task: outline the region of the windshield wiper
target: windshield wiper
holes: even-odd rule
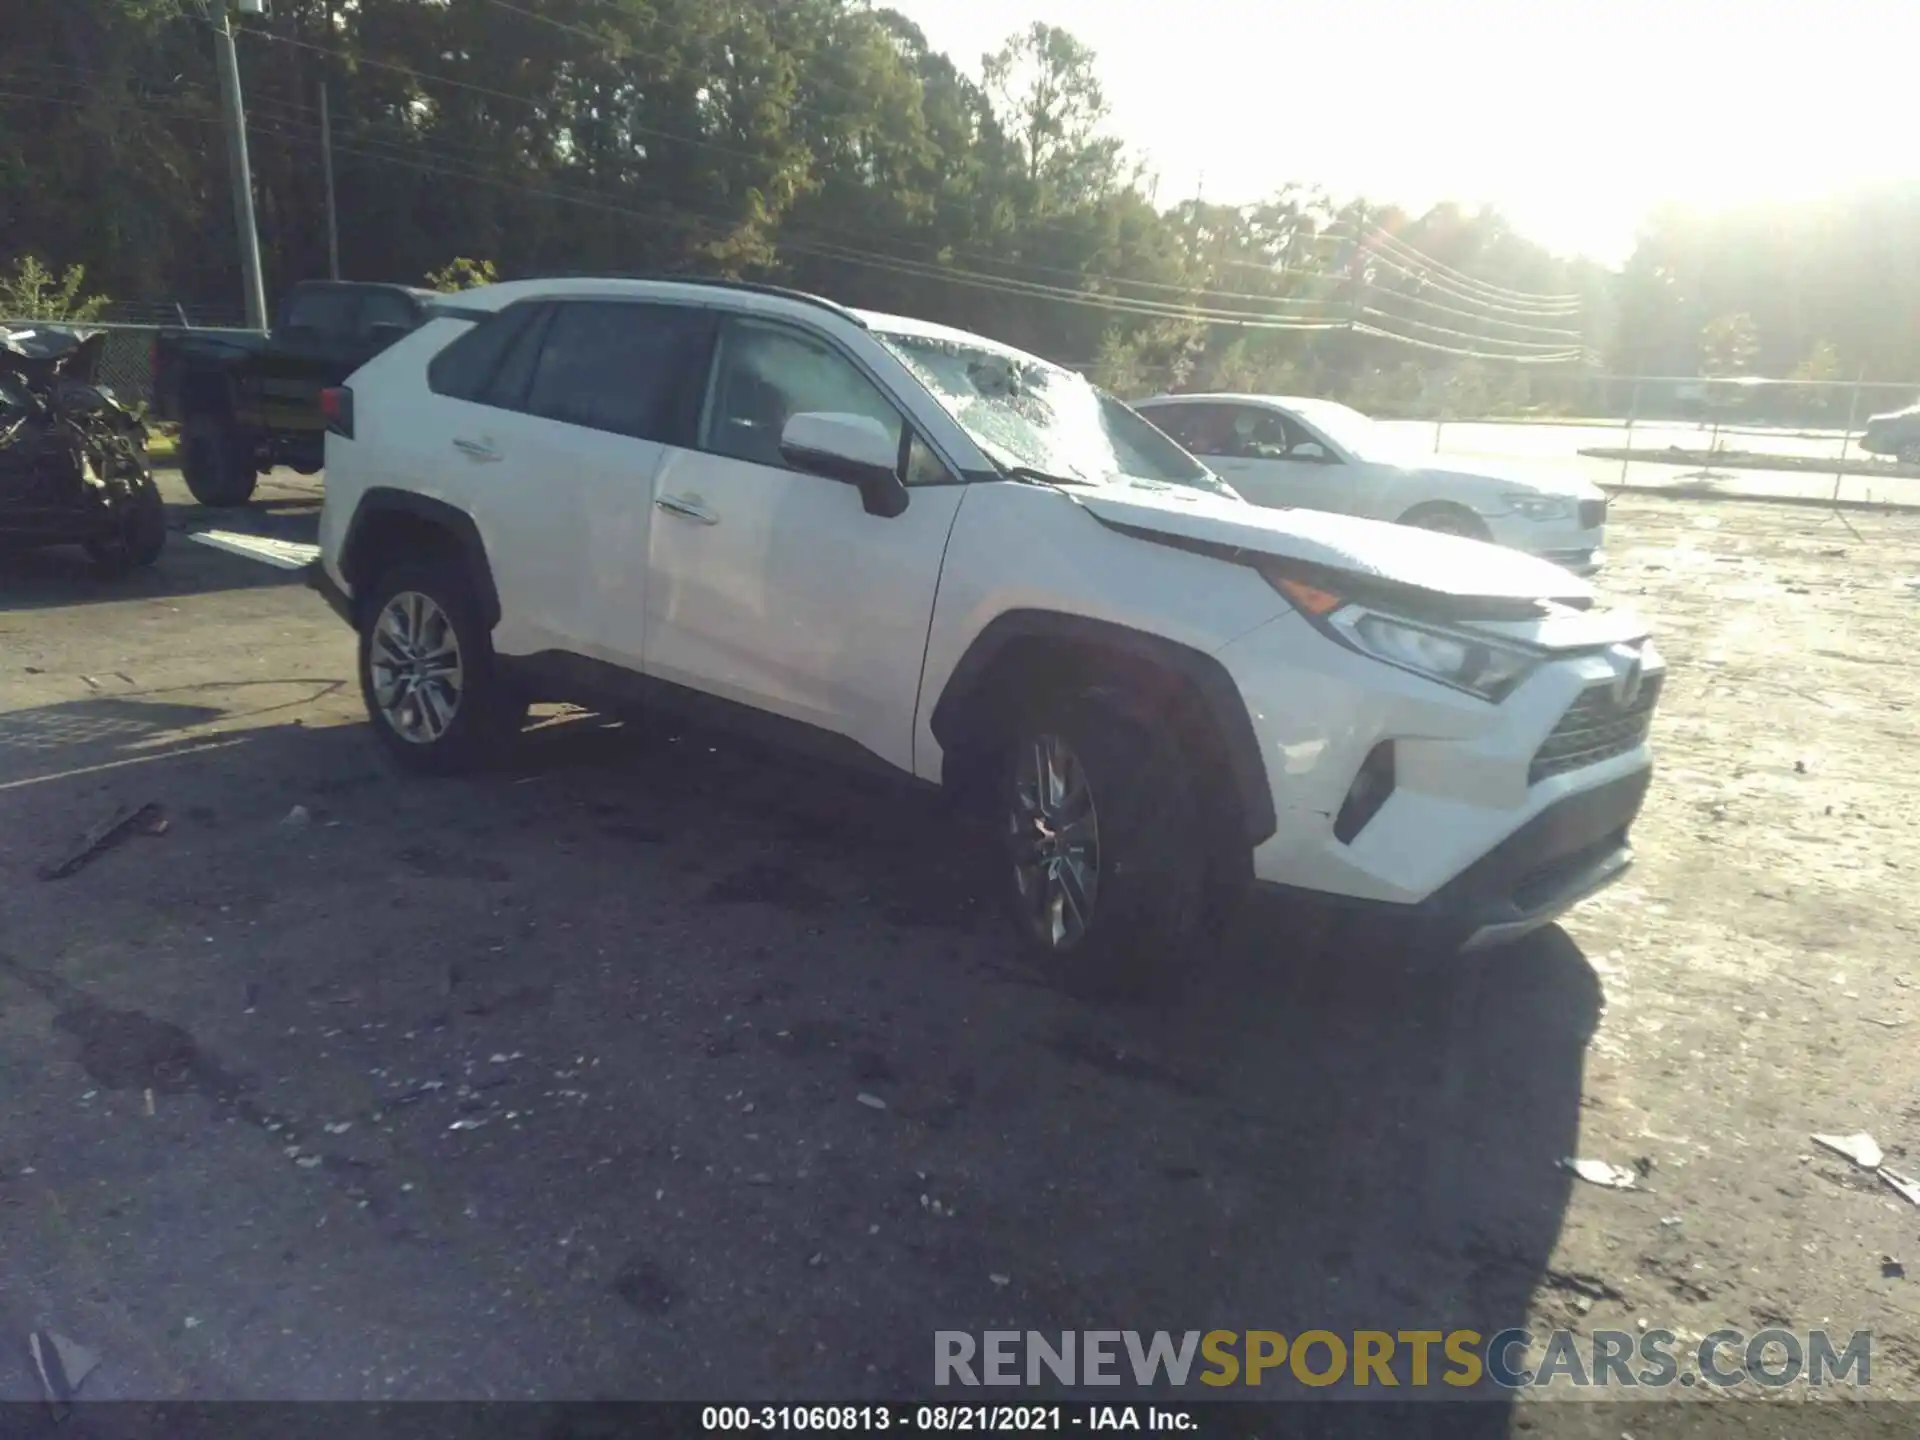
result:
[[[1100,488],[1100,482],[1074,476],[1057,475],[1027,465],[1001,465],[1002,473],[1010,478],[1038,484]]]

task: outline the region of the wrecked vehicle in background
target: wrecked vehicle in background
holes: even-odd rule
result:
[[[164,507],[146,459],[147,430],[142,420],[96,380],[106,333],[45,324],[28,328],[0,328],[0,550],[79,544],[103,573],[119,574],[154,563],[166,539]]]

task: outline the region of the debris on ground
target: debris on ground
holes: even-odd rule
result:
[[[1883,1277],[1891,1279],[1904,1278],[1905,1273],[1903,1263],[1895,1257],[1888,1255],[1883,1255],[1881,1262],[1881,1273]]]
[[[1909,1177],[1882,1166],[1876,1171],[1884,1181],[1911,1204],[1920,1207],[1920,1183]]]
[[[1883,1158],[1883,1152],[1872,1136],[1863,1131],[1843,1136],[1815,1134],[1811,1137],[1814,1142],[1829,1150],[1844,1156],[1863,1169],[1874,1170],[1879,1167]]]
[[[86,1379],[99,1365],[100,1357],[94,1352],[55,1332],[37,1329],[29,1336],[29,1349],[49,1404],[54,1408],[57,1416],[64,1417],[70,1403]]]
[[[1003,1288],[1011,1284],[1011,1277],[1007,1275],[998,1273],[991,1273],[988,1278],[996,1288]]]
[[[884,1110],[888,1108],[886,1102],[881,1098],[866,1092],[859,1092],[856,1097],[858,1103],[877,1110]]]
[[[137,808],[122,803],[106,819],[85,833],[63,859],[44,866],[39,870],[39,878],[48,881],[66,878],[77,872],[139,827],[151,833],[165,833],[151,827],[162,822],[161,807],[156,803],[150,802]]]
[[[1608,1188],[1627,1190],[1636,1188],[1638,1178],[1633,1170],[1596,1159],[1580,1159],[1568,1158],[1561,1161],[1562,1167],[1589,1183]]]
[[[294,804],[279,823],[289,828],[303,828],[310,824],[312,818],[311,813],[304,805]]]

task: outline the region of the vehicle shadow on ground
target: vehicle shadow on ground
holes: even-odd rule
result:
[[[509,771],[438,783],[397,776],[362,725],[235,731],[243,747],[203,760],[158,760],[116,781],[129,799],[212,817],[55,887],[29,888],[15,908],[23,953],[59,954],[61,914],[96,903],[95,927],[187,917],[191,965],[144,950],[120,970],[95,950],[85,980],[101,1003],[170,1015],[236,1075],[272,1075],[286,1113],[338,1114],[324,1090],[337,1059],[272,1037],[312,1023],[314,995],[355,997],[332,1023],[367,1022],[371,1038],[356,1061],[423,1070],[419,1032],[456,1037],[474,1053],[591,1056],[608,1110],[546,1120],[567,1154],[605,1153],[611,1169],[554,1189],[538,1126],[427,1165],[448,1143],[438,1100],[396,1113],[391,1139],[364,1126],[359,1192],[386,1205],[383,1173],[492,1223],[418,1221],[406,1245],[450,1246],[477,1272],[493,1246],[554,1286],[583,1327],[548,1347],[535,1326],[516,1362],[530,1367],[530,1395],[671,1394],[701,1356],[727,1355],[730,1392],[746,1397],[926,1395],[937,1330],[1471,1330],[1523,1325],[1538,1292],[1571,1306],[1603,1281],[1549,1267],[1569,1180],[1557,1162],[1576,1151],[1583,1055],[1601,996],[1593,970],[1559,930],[1445,969],[1419,969],[1395,955],[1336,953],[1295,913],[1253,907],[1218,958],[1191,957],[1188,983],[1155,1004],[1092,1004],[1063,995],[1010,956],[977,861],[955,839],[936,802],[779,758],[705,731],[590,719],[556,721],[532,733]],[[330,1251],[328,1285],[402,1284],[400,1240],[341,1236]],[[59,780],[0,796],[15,835],[46,831],[74,798]],[[1259,1391],[1187,1387],[1184,1397],[1366,1397],[1269,1373]],[[1453,1433],[1504,1434],[1500,1408],[1459,1412]],[[315,828],[291,842],[279,821],[293,800],[310,807]],[[671,1185],[679,1214],[640,1212],[634,1195]],[[817,1155],[797,1176],[767,1162],[775,1154]],[[535,1232],[569,1234],[564,1270]]]
[[[64,608],[95,603],[169,598],[222,591],[270,588],[302,583],[302,574],[211,548],[187,538],[195,530],[232,529],[277,539],[310,540],[314,525],[303,517],[298,523],[266,524],[222,517],[224,512],[169,505],[169,533],[166,545],[154,566],[115,578],[99,574],[79,547],[66,547],[0,552],[0,612]]]

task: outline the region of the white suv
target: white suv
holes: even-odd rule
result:
[[[1364,519],[1248,505],[1141,417],[1070,372],[976,335],[766,287],[690,281],[568,279],[509,283],[467,292],[325,396],[327,488],[313,583],[360,633],[360,679],[376,733],[410,767],[445,772],[478,763],[542,700],[686,705],[913,779],[988,798],[1003,840],[1005,897],[1027,944],[1090,980],[1169,955],[1248,880],[1411,920],[1449,945],[1483,946],[1544,924],[1621,873],[1652,767],[1646,742],[1663,669],[1638,618],[1599,605],[1589,585],[1552,564],[1496,546]]]

